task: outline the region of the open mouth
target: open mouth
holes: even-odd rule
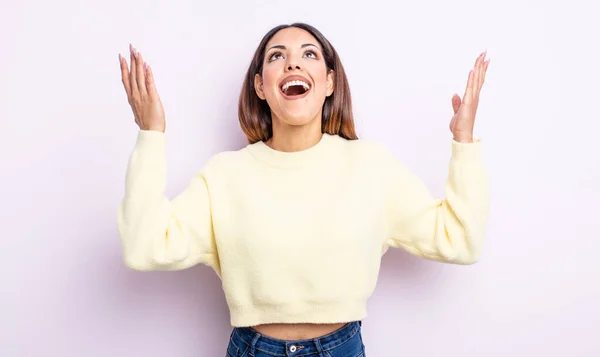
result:
[[[280,88],[285,97],[291,99],[300,98],[307,94],[310,89],[310,85],[304,81],[300,80],[293,80],[284,83]]]

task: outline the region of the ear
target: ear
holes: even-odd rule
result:
[[[332,70],[330,70],[327,75],[327,97],[331,96],[332,93],[333,95],[334,87],[334,71]]]
[[[258,96],[261,100],[265,100],[266,97],[265,97],[263,89],[263,84],[262,77],[258,74],[256,74],[254,80],[254,84],[255,90]]]

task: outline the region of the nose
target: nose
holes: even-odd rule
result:
[[[295,70],[299,70],[301,69],[299,65],[295,64],[288,64],[287,69],[289,71],[291,71],[295,69]]]

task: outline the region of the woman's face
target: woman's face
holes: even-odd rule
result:
[[[282,122],[289,125],[304,125],[312,121],[321,119],[323,105],[326,97],[333,93],[333,70],[328,73],[319,42],[307,31],[293,27],[282,30],[275,34],[267,44],[263,66],[262,77],[258,73],[255,77],[255,87],[257,94],[261,99],[266,100],[270,108],[273,120]]]

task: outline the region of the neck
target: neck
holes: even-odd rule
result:
[[[275,150],[285,152],[293,152],[302,151],[310,148],[317,144],[321,140],[322,136],[320,120],[313,120],[306,125],[294,126],[283,123],[279,120],[273,120],[273,136],[264,143]]]

